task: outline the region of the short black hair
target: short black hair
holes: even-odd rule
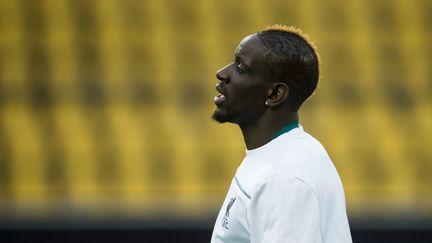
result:
[[[266,67],[266,78],[273,82],[283,82],[287,84],[289,88],[288,100],[292,112],[296,112],[305,101],[312,95],[317,86],[319,77],[319,57],[314,45],[304,33],[299,29],[291,26],[273,25],[264,30],[257,33],[262,42],[267,49],[264,59]]]

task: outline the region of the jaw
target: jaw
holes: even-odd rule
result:
[[[256,109],[255,107],[250,109],[250,110],[243,112],[239,112],[232,109],[226,107],[222,107],[218,106],[214,112],[212,116],[212,119],[219,123],[227,123],[225,122],[236,124],[240,126],[245,125],[252,124],[261,119],[264,114],[264,110]]]

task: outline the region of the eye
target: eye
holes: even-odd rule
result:
[[[241,64],[240,63],[236,65],[236,69],[240,74],[244,74],[245,72],[240,66]]]

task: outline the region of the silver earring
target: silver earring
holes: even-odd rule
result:
[[[269,102],[267,101],[265,101],[265,105],[268,106],[269,104]]]

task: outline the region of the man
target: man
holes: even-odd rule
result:
[[[240,243],[278,243],[282,242],[303,243],[352,243],[347,217],[343,187],[338,174],[328,155],[320,143],[302,129],[298,122],[298,111],[303,102],[313,93],[318,83],[319,69],[318,56],[313,46],[298,29],[277,25],[244,38],[236,49],[234,61],[217,72],[216,76],[219,81],[215,88],[220,94],[214,98],[216,109],[212,118],[220,123],[229,122],[238,124],[242,132],[247,149],[246,154],[233,179],[227,195],[217,219],[212,236],[211,242]]]

